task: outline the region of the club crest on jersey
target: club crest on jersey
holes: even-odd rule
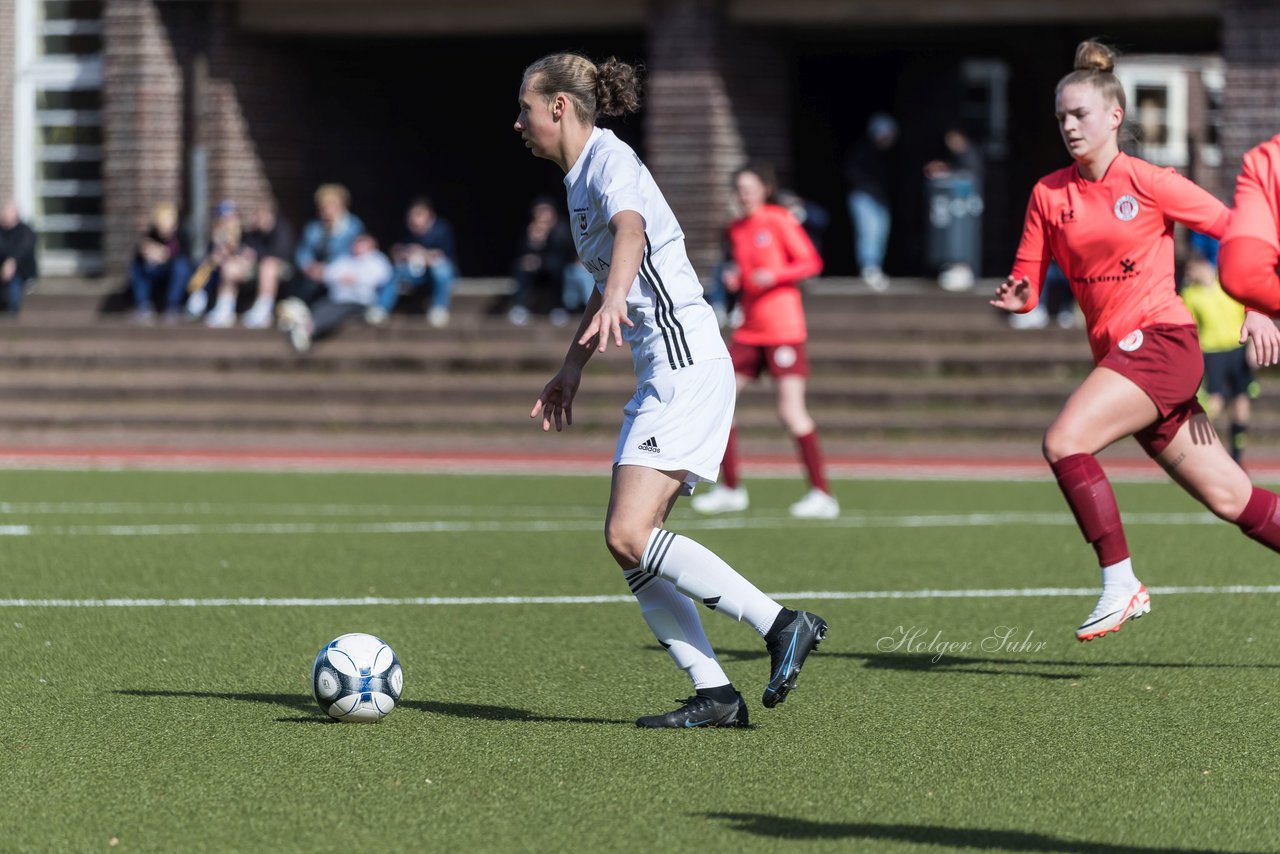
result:
[[[1123,338],[1118,345],[1121,350],[1127,352],[1134,352],[1142,346],[1144,338],[1141,330],[1135,330]]]
[[[1114,207],[1114,213],[1117,219],[1123,222],[1127,222],[1133,220],[1138,215],[1140,208],[1138,201],[1134,196],[1127,194],[1116,200]]]
[[[584,212],[579,212],[577,215],[577,221],[580,232],[586,232],[588,224],[587,214]]]

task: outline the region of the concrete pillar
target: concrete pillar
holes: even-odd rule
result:
[[[145,224],[151,206],[160,202],[183,203],[184,102],[182,69],[156,3],[151,0],[114,0],[104,6],[103,72],[104,76],[103,161],[104,201],[104,261],[108,274],[118,274],[128,265],[140,228]]]
[[[723,228],[731,214],[730,176],[747,159],[769,159],[785,177],[790,171],[788,92],[784,54],[768,37],[737,30],[727,25],[724,0],[651,0],[646,98],[647,102],[646,161],[685,230],[689,254],[700,274],[705,275],[721,254]]]
[[[14,0],[0,0],[0,117],[6,117],[5,121],[0,122],[0,199],[11,197],[15,193],[13,156],[15,127],[12,118],[14,114],[14,92],[16,69],[15,42],[16,16]]]

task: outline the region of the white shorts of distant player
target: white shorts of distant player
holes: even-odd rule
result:
[[[624,420],[615,452],[614,465],[636,465],[663,471],[688,471],[681,494],[690,496],[698,482],[715,483],[733,422],[736,393],[736,386],[731,359],[721,358],[698,363],[673,371],[663,371],[639,382],[636,393],[624,408]]]

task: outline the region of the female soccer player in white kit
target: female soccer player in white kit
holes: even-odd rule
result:
[[[595,351],[630,342],[637,383],[616,447],[604,538],[658,641],[693,681],[696,693],[674,712],[638,718],[641,727],[746,726],[747,706],[722,669],[703,630],[694,601],[753,626],[764,638],[771,657],[770,678],[761,701],[768,708],[782,702],[793,687],[805,658],[826,635],[827,623],[814,614],[786,609],[760,591],[714,553],[690,539],[662,528],[678,496],[691,494],[697,482],[714,482],[732,422],[735,398],[734,372],[714,315],[686,253],[682,231],[647,168],[630,147],[593,123],[599,115],[619,115],[639,109],[636,69],[612,58],[598,66],[581,55],[562,53],[545,57],[526,68],[519,93],[519,114],[514,127],[534,155],[555,162],[566,174],[570,223],[579,257],[597,283],[561,369],[543,390],[530,415],[542,418],[543,431],[572,424],[572,406],[585,364]]]

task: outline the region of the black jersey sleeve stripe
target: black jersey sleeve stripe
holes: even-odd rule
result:
[[[648,274],[642,262],[639,274],[643,281],[655,292],[655,309],[654,314],[655,322],[662,336],[667,355],[669,365],[672,370],[677,369],[676,358],[679,349],[673,352],[670,334],[668,328],[668,323],[664,321],[666,309],[656,285]],[[680,367],[684,366],[682,361]]]
[[[676,333],[673,323],[675,314],[673,304],[660,277],[656,273],[651,257],[652,247],[646,232],[646,245],[641,261],[641,269],[655,296],[655,320],[666,335],[668,331]],[[681,350],[679,340],[676,340],[675,360],[669,360],[673,369],[677,366],[673,362],[678,360],[680,368],[687,366],[685,355]]]
[[[673,302],[658,272],[652,257],[652,245],[646,233],[645,237],[646,243],[645,253],[642,257],[642,268],[647,267],[652,280],[655,293],[660,293],[670,313],[670,319],[676,339],[677,358],[684,364],[692,365],[694,362],[682,324],[676,316]]]

